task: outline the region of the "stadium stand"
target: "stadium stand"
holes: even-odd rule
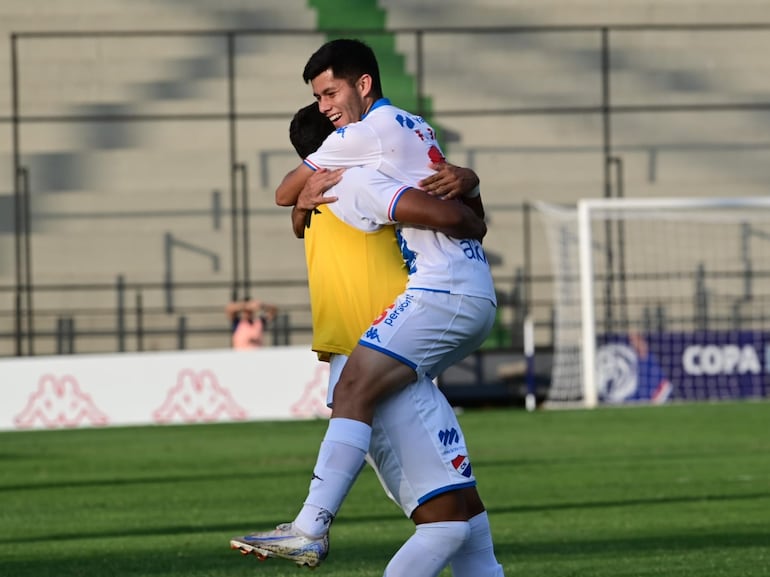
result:
[[[491,222],[487,245],[503,294],[514,292],[513,277],[524,267],[522,203],[533,201],[568,202],[605,193],[600,26],[770,22],[770,8],[763,3],[741,0],[728,5],[700,0],[622,2],[544,0],[447,0],[352,2],[334,13],[334,3],[301,1],[79,0],[72,2],[8,0],[0,4],[0,30],[9,41],[0,44],[0,73],[11,78],[11,33],[64,32],[71,36],[23,37],[17,43],[20,128],[21,161],[30,174],[32,274],[38,285],[88,284],[109,287],[100,291],[47,290],[34,294],[40,329],[51,331],[61,311],[102,311],[78,316],[78,328],[107,332],[114,329],[115,283],[158,285],[143,293],[147,330],[174,328],[182,309],[191,327],[222,327],[221,310],[233,272],[229,155],[228,30],[241,30],[234,38],[237,161],[247,166],[251,217],[250,273],[263,299],[293,311],[292,323],[306,324],[303,247],[288,234],[288,214],[273,205],[273,188],[295,160],[285,135],[289,114],[310,99],[299,75],[306,58],[326,37],[322,30],[360,26],[428,31],[422,39],[423,107],[444,136],[450,160],[474,167],[481,176]],[[623,159],[624,193],[631,196],[763,195],[769,180],[766,105],[770,95],[766,59],[770,36],[766,30],[615,30],[610,34],[613,106],[635,107],[666,105],[703,107],[738,103],[747,109],[691,113],[629,113],[612,116],[612,152]],[[0,139],[0,288],[0,334],[9,335],[12,325],[14,272],[12,139]],[[393,99],[409,107],[419,66],[415,33],[400,32],[384,38],[383,58]],[[533,226],[530,275],[547,276],[551,271],[541,229]],[[472,27],[585,27],[545,31],[480,33]],[[11,135],[12,92],[0,91],[0,122]],[[201,335],[191,346],[226,346],[225,334]],[[81,351],[111,350],[115,343],[101,338],[80,346]],[[174,348],[177,340],[169,335],[145,343],[145,348]],[[167,292],[168,282],[219,285]],[[269,34],[269,30],[319,30],[305,35]],[[180,32],[149,35],[109,34],[109,31]],[[2,338],[0,354],[12,354],[12,340]],[[541,325],[547,325],[547,305],[540,311]],[[547,281],[539,290],[549,295]]]

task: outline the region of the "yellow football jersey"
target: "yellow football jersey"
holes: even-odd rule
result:
[[[343,222],[324,204],[314,210],[305,231],[304,239],[311,303],[313,330],[312,349],[318,353],[319,359],[327,361],[331,353],[349,355],[370,323],[394,301],[396,296],[405,290],[407,271],[399,250],[393,226],[386,226],[374,232],[365,232]]]

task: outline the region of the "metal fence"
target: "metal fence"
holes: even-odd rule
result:
[[[10,128],[8,195],[1,196],[0,243],[9,259],[0,268],[0,355],[16,355],[227,346],[229,330],[222,313],[225,301],[257,294],[278,304],[282,312],[272,334],[274,344],[309,343],[310,327],[301,246],[288,237],[288,214],[272,204],[272,189],[295,161],[284,129],[295,110],[311,98],[298,77],[308,55],[325,39],[318,32],[303,30],[213,30],[205,31],[46,32],[13,34],[10,39],[10,114],[0,120]],[[501,303],[500,323],[489,346],[518,347],[521,322],[528,313],[535,317],[539,346],[550,346],[552,317],[552,274],[541,225],[528,209],[531,200],[573,202],[582,197],[763,194],[769,182],[770,81],[764,57],[770,45],[770,24],[735,25],[413,29],[335,31],[333,35],[358,36],[372,43],[380,57],[386,92],[395,102],[429,118],[440,130],[449,159],[479,171],[491,225],[487,242]]]

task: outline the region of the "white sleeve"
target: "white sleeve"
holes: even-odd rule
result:
[[[339,200],[328,205],[338,218],[350,225],[361,230],[375,230],[385,225],[396,223],[389,215],[403,192],[409,187],[369,167],[354,167],[345,171],[342,180],[331,191]]]
[[[366,167],[360,167],[347,170],[345,176],[356,180],[355,205],[355,212],[360,218],[364,218],[381,225],[395,224],[394,214],[396,205],[404,191],[409,187],[373,169]]]
[[[380,140],[375,132],[366,124],[358,122],[343,127],[330,134],[318,150],[307,157],[304,162],[312,168],[317,169],[321,167],[328,168],[347,168],[355,166],[370,166],[378,169],[383,158]]]

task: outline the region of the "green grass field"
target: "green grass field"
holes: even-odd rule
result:
[[[380,577],[390,556],[411,533],[412,525],[383,494],[371,470],[364,471],[334,524],[330,559],[312,574],[280,560],[258,561],[229,550],[228,537],[291,519],[304,497],[325,421],[315,421],[0,433],[0,573],[3,577],[238,576],[330,575],[336,577]],[[498,556],[508,576],[591,577],[653,576],[730,577],[770,576],[770,404],[765,402],[527,413],[516,410],[471,410],[460,416],[472,453],[473,465],[490,514]]]

